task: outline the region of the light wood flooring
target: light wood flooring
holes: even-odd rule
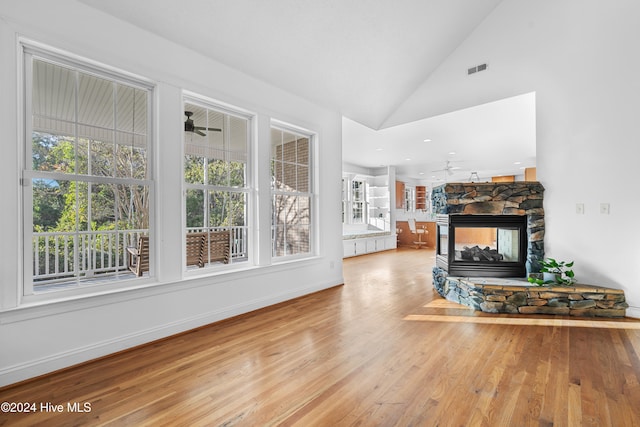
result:
[[[440,299],[431,286],[432,250],[402,249],[347,259],[344,263],[344,285],[202,328],[0,390],[0,401],[64,404],[65,413],[0,414],[0,425],[21,426],[119,425],[128,426],[272,426],[277,425],[316,426],[640,426],[640,322],[636,320],[582,320],[540,316],[486,315]],[[90,402],[91,412],[68,413],[67,402]]]

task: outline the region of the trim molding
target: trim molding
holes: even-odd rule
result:
[[[145,330],[55,354],[39,359],[0,369],[0,387],[6,386],[69,367],[137,346],[150,343],[154,341],[233,317],[313,293],[342,285],[343,283],[329,282],[295,289],[288,292],[260,299],[256,299],[217,310],[201,314]]]
[[[629,306],[627,309],[626,313],[626,317],[638,319],[640,320],[640,307]]]

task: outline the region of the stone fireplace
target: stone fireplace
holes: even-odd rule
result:
[[[489,313],[546,314],[591,317],[624,317],[627,305],[623,291],[590,285],[552,286],[539,287],[530,285],[525,278],[530,273],[538,273],[541,267],[539,262],[544,259],[544,241],[545,227],[543,203],[544,188],[539,182],[513,182],[509,183],[449,183],[433,189],[432,204],[437,215],[436,264],[433,268],[433,285],[437,292],[445,298]]]
[[[511,183],[448,183],[433,189],[432,200],[434,211],[437,215],[436,265],[451,275],[485,277],[524,277],[531,272],[539,272],[540,262],[544,257],[544,236],[545,228],[543,202],[544,187],[538,182],[513,182]]]

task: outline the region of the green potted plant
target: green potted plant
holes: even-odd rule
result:
[[[562,286],[568,286],[576,281],[574,272],[570,269],[575,265],[573,261],[570,262],[558,261],[552,258],[548,258],[540,262],[541,266],[541,273],[543,274],[543,278],[531,276],[528,279],[529,282],[539,286],[554,284]]]

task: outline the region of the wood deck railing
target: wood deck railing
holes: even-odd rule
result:
[[[33,233],[32,245],[33,267],[33,281],[35,286],[52,283],[63,282],[80,278],[89,278],[100,276],[108,280],[109,275],[114,276],[129,272],[126,256],[126,248],[136,245],[140,236],[148,234],[148,230],[144,229],[134,230],[111,230],[91,231],[74,233],[70,232],[43,232]],[[247,227],[231,227],[231,242],[230,247],[231,259],[237,261],[247,258]],[[211,228],[188,228],[187,233],[225,230],[229,227],[213,227]]]

